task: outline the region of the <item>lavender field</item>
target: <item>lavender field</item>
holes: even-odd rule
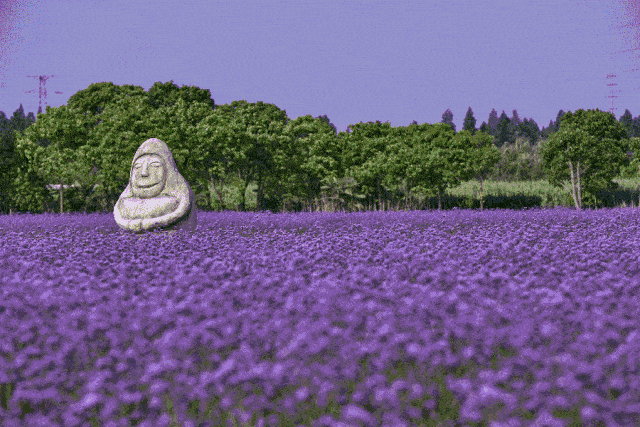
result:
[[[444,211],[282,214],[257,213],[199,213],[196,233],[134,235],[119,230],[111,215],[16,215],[0,217],[0,425],[5,426],[390,426],[640,426],[640,210],[628,208],[588,211],[560,208],[522,211]]]

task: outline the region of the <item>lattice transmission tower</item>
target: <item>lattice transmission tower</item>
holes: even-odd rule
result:
[[[611,106],[609,110],[612,114],[614,110],[618,110],[613,106],[613,98],[619,98],[614,93],[623,91],[618,90],[614,91],[612,86],[617,86],[617,83],[615,83],[611,80],[611,82],[606,85],[611,88],[610,91],[610,95],[605,97],[611,99]],[[640,50],[640,47],[634,47],[636,48],[627,49],[615,52],[610,53],[610,60],[613,60],[616,55],[624,53],[636,51]],[[618,71],[618,73],[631,73],[640,70],[640,68],[637,68],[628,70]],[[635,23],[627,23],[627,24],[613,27],[616,28],[620,28],[624,27],[635,26]],[[615,79],[618,76],[615,74],[608,74],[606,79]],[[639,89],[637,87],[629,89]]]
[[[611,87],[611,94],[606,98],[611,98],[611,106],[609,109],[610,113],[613,113],[613,111],[618,109],[613,106],[613,98],[618,98],[618,96],[616,95],[612,95],[616,92],[621,92],[618,90],[619,91],[614,91],[612,87],[617,85],[617,83],[610,83],[606,85],[610,87]],[[614,74],[608,74],[606,79],[612,79],[616,77],[616,75]]]
[[[50,77],[54,77],[56,75],[45,76],[47,75],[41,75],[37,76],[26,76],[28,77],[35,78],[39,78],[39,104],[38,113],[42,112],[42,104],[43,98],[45,101],[45,111],[47,103],[46,100],[47,95],[46,86],[46,82]],[[25,91],[25,93],[34,93],[36,90],[31,90],[29,91]],[[56,94],[61,94],[64,92],[55,91]]]

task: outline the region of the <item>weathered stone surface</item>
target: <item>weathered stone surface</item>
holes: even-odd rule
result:
[[[196,227],[196,211],[194,194],[185,179],[178,171],[168,146],[162,141],[156,138],[151,138],[144,142],[136,152],[132,164],[129,183],[116,204],[114,210],[114,217],[116,222],[122,229],[138,232],[155,229],[170,230],[182,229],[194,231]]]

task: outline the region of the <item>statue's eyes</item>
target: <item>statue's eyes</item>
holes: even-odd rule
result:
[[[160,167],[161,166],[160,162],[153,162],[149,165],[156,167]],[[140,169],[142,166],[142,164],[140,163],[136,163],[134,166],[135,169]]]

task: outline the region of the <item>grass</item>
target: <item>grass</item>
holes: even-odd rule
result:
[[[541,207],[552,207],[559,206],[574,207],[574,202],[569,188],[553,187],[544,179],[534,181],[516,181],[512,182],[498,181],[483,181],[484,209],[498,208]],[[596,204],[588,204],[583,193],[583,208],[600,208],[604,206],[634,207],[639,206],[640,190],[640,178],[614,179],[620,186],[618,190],[605,193],[608,200],[596,200]],[[479,180],[471,180],[453,188],[447,189],[442,200],[443,209],[449,209],[453,207],[480,209],[480,184]],[[240,191],[235,187],[229,186],[225,192],[225,199],[226,209],[235,208],[240,201]],[[246,210],[253,210],[257,209],[256,183],[249,183],[246,194]],[[437,197],[421,197],[422,206],[414,206],[413,209],[428,207],[433,209],[437,208]],[[404,209],[404,200],[397,205],[398,209]]]

